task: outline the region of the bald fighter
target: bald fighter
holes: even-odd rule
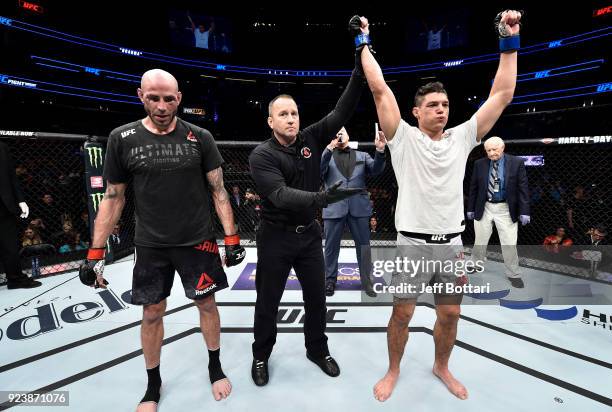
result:
[[[144,119],[118,127],[110,133],[104,165],[104,176],[107,187],[96,218],[92,242],[86,261],[80,268],[80,280],[88,286],[105,288],[108,282],[103,278],[105,245],[124,208],[127,183],[132,178],[136,210],[135,249],[132,289],[132,304],[143,306],[143,318],[141,328],[141,340],[148,377],[147,391],[137,407],[137,412],[156,411],[160,398],[161,381],[160,372],[160,359],[163,336],[163,318],[176,271],[179,275],[187,298],[192,299],[198,309],[200,325],[209,354],[209,375],[215,400],[227,399],[232,388],[220,365],[220,321],[214,294],[228,286],[212,225],[209,192],[225,233],[225,262],[228,267],[239,264],[245,258],[245,249],[241,247],[228,194],[224,188],[222,168],[223,161],[211,132],[177,118],[176,114],[182,97],[177,81],[170,73],[154,68],[143,75],[138,93],[147,115]],[[200,374],[200,368],[196,366],[190,373]]]

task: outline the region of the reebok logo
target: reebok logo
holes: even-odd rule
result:
[[[196,296],[204,294],[217,287],[217,286],[207,273],[202,273],[198,282],[198,285],[196,286],[196,290],[195,292]]]
[[[188,135],[186,137],[187,140],[193,142],[197,142],[197,138],[195,136],[192,132],[193,131],[189,131]]]

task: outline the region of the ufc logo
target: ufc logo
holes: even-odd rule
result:
[[[431,241],[446,241],[446,235],[432,235],[431,237]]]
[[[135,134],[135,129],[132,129],[125,131],[121,133],[121,137],[124,138],[131,134]]]

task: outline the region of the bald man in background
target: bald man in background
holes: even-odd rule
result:
[[[144,119],[117,128],[110,133],[104,165],[104,176],[107,187],[96,218],[92,242],[86,261],[80,268],[80,280],[88,286],[105,288],[108,283],[103,277],[105,244],[124,208],[127,182],[132,178],[136,206],[135,255],[131,303],[143,306],[143,319],[141,329],[141,339],[148,377],[147,391],[138,406],[137,412],[156,411],[160,398],[161,380],[159,367],[163,334],[163,318],[166,308],[166,300],[172,287],[175,271],[180,275],[186,297],[193,300],[199,311],[200,326],[209,352],[209,375],[215,400],[225,399],[231,393],[231,384],[223,372],[219,359],[220,337],[220,320],[214,296],[216,292],[228,286],[213,229],[209,200],[209,192],[225,233],[225,262],[228,267],[239,264],[244,258],[245,250],[241,247],[228,194],[223,185],[222,159],[212,135],[206,130],[179,119],[176,115],[182,96],[175,78],[170,73],[154,68],[143,75],[138,93],[147,115]],[[201,368],[195,364],[192,373],[199,375]]]
[[[530,223],[530,211],[528,182],[524,160],[519,157],[504,153],[505,147],[504,141],[499,136],[493,136],[485,141],[484,147],[488,157],[475,161],[471,179],[467,212],[468,219],[474,220],[475,240],[472,258],[475,262],[486,260],[486,250],[494,224],[498,233],[508,280],[514,288],[524,288],[524,283],[520,275],[519,259],[517,254],[518,220],[523,225]]]

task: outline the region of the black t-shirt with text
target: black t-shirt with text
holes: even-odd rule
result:
[[[104,178],[109,183],[126,183],[132,178],[135,201],[136,226],[134,243],[139,246],[158,247],[190,246],[210,238],[214,237],[209,200],[209,193],[206,173],[219,167],[224,163],[211,132],[177,118],[176,129],[167,135],[157,135],[146,129],[140,120],[117,128],[110,133],[104,165]]]

